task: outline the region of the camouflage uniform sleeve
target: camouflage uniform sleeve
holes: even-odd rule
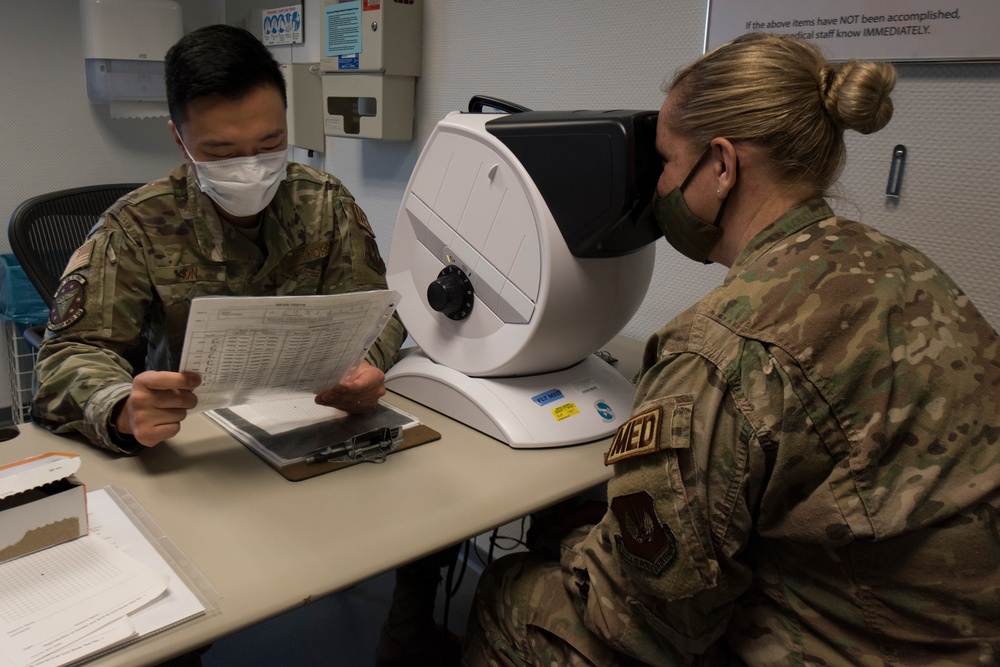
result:
[[[396,362],[399,350],[406,336],[405,328],[395,312],[378,338],[368,352],[367,360],[382,371],[386,371]]]
[[[332,292],[345,291],[344,287],[349,284],[348,290],[355,291],[387,289],[386,266],[380,254],[374,233],[363,210],[343,188],[338,197],[336,194],[332,209],[337,217],[336,224],[343,240],[342,270],[327,271],[328,289]],[[367,358],[370,363],[385,372],[396,362],[399,349],[407,335],[399,317],[394,314],[370,349]]]
[[[109,419],[116,404],[128,396],[131,389],[133,369],[123,355],[138,343],[143,319],[152,295],[143,259],[143,248],[114,220],[107,215],[68,263],[51,311],[44,342],[38,356],[35,369],[39,384],[32,406],[32,416],[37,423],[57,433],[80,433],[94,444],[121,453],[134,453],[142,448],[135,443],[115,440],[108,430]]]
[[[633,418],[618,430],[605,461],[616,468],[608,487],[609,511],[585,539],[561,555],[565,584],[589,630],[615,649],[650,664],[686,664],[703,653],[724,633],[736,599],[751,585],[752,572],[738,559],[752,528],[749,493],[753,465],[749,459],[752,436],[717,368],[699,355],[681,354],[660,360],[641,380]]]

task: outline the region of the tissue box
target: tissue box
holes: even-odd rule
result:
[[[85,486],[73,476],[80,466],[80,457],[71,454],[49,453],[0,467],[0,563],[8,561],[87,534],[89,529],[86,505]]]

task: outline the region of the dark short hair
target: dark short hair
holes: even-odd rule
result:
[[[192,100],[207,95],[217,95],[230,99],[238,99],[255,89],[266,86],[275,86],[280,92],[283,103],[287,107],[285,82],[278,63],[266,46],[246,30],[223,24],[204,26],[185,35],[166,53],[165,76],[169,114],[178,130],[188,118],[187,107]]]

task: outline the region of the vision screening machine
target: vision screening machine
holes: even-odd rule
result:
[[[609,436],[629,417],[635,387],[596,352],[622,330],[638,308],[648,288],[656,255],[653,243],[660,234],[649,206],[661,168],[654,146],[656,111],[532,111],[505,101],[473,96],[467,112],[453,112],[437,124],[419,157],[403,197],[394,232],[387,273],[388,286],[402,294],[397,311],[418,349],[411,348],[386,375],[386,387],[517,448],[555,447],[583,443]]]

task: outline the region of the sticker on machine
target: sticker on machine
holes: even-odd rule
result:
[[[594,405],[599,417],[606,422],[612,422],[615,418],[615,414],[610,404],[604,400],[597,400]]]
[[[582,394],[584,394],[598,390],[598,384],[590,377],[586,376],[572,383],[573,388]]]
[[[580,413],[580,411],[574,403],[570,402],[556,407],[552,409],[552,413],[558,422]]]
[[[544,392],[543,392],[531,397],[531,400],[540,406],[543,406],[554,401],[563,399],[564,395],[562,391],[556,388],[554,388]]]

